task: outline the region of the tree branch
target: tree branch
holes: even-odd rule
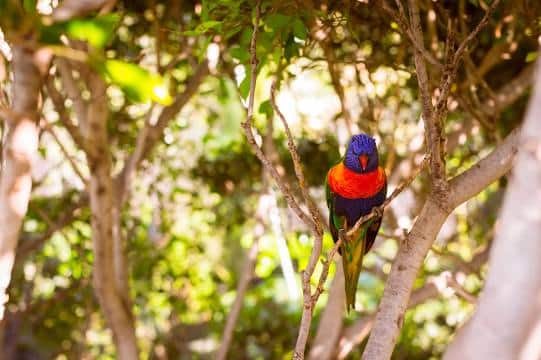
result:
[[[486,358],[505,359],[510,358],[537,359],[541,356],[539,324],[541,285],[541,263],[537,258],[541,250],[541,221],[539,221],[539,208],[541,177],[541,124],[539,120],[541,113],[541,63],[538,59],[534,90],[530,99],[522,132],[517,137],[514,150],[518,149],[516,166],[506,194],[491,252],[489,269],[484,289],[479,299],[476,311],[471,319],[458,333],[445,354],[445,359],[477,359]]]
[[[513,159],[518,150],[520,133],[519,129],[515,129],[506,137],[505,141],[494,150],[490,155],[479,161],[473,166],[466,171],[453,178],[449,183],[450,189],[449,200],[453,208],[473,197],[489,185],[488,179],[496,180],[508,172],[511,168]]]
[[[174,118],[183,108],[196,93],[199,87],[209,73],[208,62],[205,60],[196,68],[194,73],[188,81],[185,89],[181,94],[177,95],[173,103],[162,110],[155,125],[151,124],[147,117],[144,127],[139,133],[136,140],[135,149],[128,158],[124,166],[116,178],[116,188],[117,198],[122,205],[125,202],[127,193],[135,176],[136,171],[141,162],[148,156],[161,138],[165,129]]]
[[[485,158],[474,165],[469,170],[450,181],[452,190],[449,203],[451,207],[447,208],[442,208],[433,195],[429,196],[406,239],[401,245],[388,278],[372,332],[363,356],[363,360],[389,359],[391,355],[401,327],[407,304],[418,270],[421,266],[426,255],[448,215],[457,206],[461,204],[457,201],[467,201],[466,196],[472,196],[496,180],[510,168],[515,150],[512,144],[516,146],[517,138],[513,131],[504,142]],[[470,190],[464,186],[475,179],[474,189]],[[457,183],[464,184],[460,188]],[[476,172],[477,167],[482,171]]]
[[[407,305],[408,310],[438,296],[444,288],[453,287],[458,296],[467,297],[467,301],[471,301],[476,300],[468,293],[464,292],[460,285],[455,283],[455,276],[457,272],[462,272],[466,267],[469,273],[475,273],[479,271],[487,259],[486,252],[481,252],[475,256],[471,261],[463,264],[458,264],[450,271],[446,271],[441,274],[443,282],[441,285],[437,285],[434,279],[428,281],[421,287],[413,291]],[[339,342],[338,359],[343,359],[358,345],[367,337],[375,321],[376,314],[372,314],[361,318],[344,330]],[[460,290],[454,287],[460,286]]]
[[[445,182],[445,163],[442,154],[442,144],[443,140],[442,125],[442,119],[437,117],[433,108],[431,94],[425,61],[421,51],[417,50],[414,53],[414,58],[417,77],[422,105],[422,116],[425,128],[426,140],[427,145],[430,156],[430,166],[433,183],[432,183],[434,190],[442,186],[441,182]],[[420,22],[419,9],[415,0],[409,0],[409,9],[411,25],[414,39],[418,42],[422,44],[423,38],[423,34]]]
[[[132,360],[138,358],[138,353],[134,322],[130,306],[129,295],[123,291],[127,290],[119,287],[118,277],[125,275],[118,267],[118,258],[113,237],[114,229],[115,204],[113,180],[111,172],[112,164],[107,131],[108,104],[105,96],[106,84],[98,75],[88,70],[88,89],[94,96],[88,105],[87,132],[84,132],[86,144],[93,144],[93,150],[86,153],[91,175],[89,193],[92,216],[91,220],[94,258],[93,271],[93,283],[96,294],[108,325],[111,329],[120,360]]]
[[[243,304],[244,296],[249,284],[253,277],[257,259],[258,249],[259,249],[258,238],[256,237],[247,255],[244,266],[241,273],[241,277],[237,286],[235,300],[228,315],[223,333],[222,341],[216,357],[217,360],[225,360],[233,337],[233,332]]]
[[[37,151],[38,143],[38,133],[37,122],[38,102],[41,86],[42,77],[32,51],[15,45],[12,47],[13,57],[11,65],[14,76],[13,87],[13,102],[11,111],[14,116],[5,122],[2,150],[2,171],[0,175],[0,323],[4,316],[4,304],[7,298],[6,292],[10,282],[12,269],[15,258],[15,251],[23,219],[26,214],[32,186],[32,159]]]

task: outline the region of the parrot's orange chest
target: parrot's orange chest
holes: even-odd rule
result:
[[[386,176],[382,167],[379,167],[375,170],[364,174],[360,174],[348,169],[343,163],[340,163],[331,168],[328,174],[327,181],[332,192],[333,192],[345,198],[350,199],[369,198],[374,196],[383,188],[386,183]]]

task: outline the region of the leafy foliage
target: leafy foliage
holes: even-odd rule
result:
[[[258,238],[260,251],[254,279],[250,282],[230,352],[238,359],[289,359],[301,312],[298,272],[306,266],[313,240],[276,192],[242,135],[240,124],[246,115],[244,105],[249,89],[249,52],[254,0],[186,1],[119,1],[111,14],[94,14],[60,23],[47,23],[48,16],[36,10],[36,2],[0,0],[0,27],[10,43],[32,32],[33,45],[47,46],[58,56],[74,55],[64,38],[83,44],[85,60],[110,84],[106,94],[82,94],[82,98],[106,95],[111,113],[108,126],[115,175],[132,153],[145,123],[155,124],[156,110],[171,105],[174,98],[181,97],[197,64],[214,53],[216,64],[197,92],[164,131],[163,139],[143,162],[122,215],[122,232],[128,240],[130,284],[142,358],[210,359],[217,348],[235,295],[247,251]],[[393,185],[411,168],[411,159],[423,153],[423,136],[411,45],[390,18],[361,2],[313,1],[313,8],[288,1],[264,1],[256,52],[259,61],[254,124],[266,138],[256,140],[271,149],[271,157],[288,183],[294,184],[294,173],[283,128],[269,102],[269,86],[276,73],[281,82],[277,102],[289,122],[305,167],[307,184],[320,204],[324,204],[323,183],[327,169],[339,160],[350,133],[336,90],[342,89],[354,131],[369,132],[377,137],[381,160]],[[21,237],[8,308],[9,341],[21,358],[115,358],[115,349],[93,293],[91,268],[93,253],[85,186],[64,153],[88,175],[85,159],[61,123],[45,92],[42,117],[55,128],[64,150],[47,130],[42,134],[33,195]],[[540,4],[529,2],[529,10],[507,1],[469,52],[472,62],[483,66],[461,70],[452,94],[446,126],[449,142],[447,169],[452,176],[463,171],[491,149],[521,121],[528,93],[497,114],[487,115],[482,105],[494,99],[494,93],[514,79],[538,54]],[[490,243],[506,180],[492,185],[451,216],[415,285],[420,288],[445,271],[456,271],[456,261],[467,262]],[[471,312],[473,306],[450,291],[408,312],[394,359],[439,359],[453,332]],[[346,326],[374,312],[404,229],[409,228],[429,186],[422,177],[396,201],[399,205],[387,214],[375,250],[366,257],[366,272],[362,273],[357,297],[362,313],[347,315]],[[436,16],[425,42],[440,61],[444,55],[445,17],[460,12],[456,3],[422,1],[422,17]],[[483,286],[484,269],[461,276],[463,288],[475,296]],[[467,27],[476,23],[485,12],[477,0],[465,3]],[[286,261],[293,265],[297,296],[288,293]],[[315,312],[314,331],[328,294],[324,293]],[[277,249],[282,238],[286,241],[288,259]],[[363,344],[348,356],[359,358]],[[69,113],[73,112],[72,101],[64,102]],[[324,245],[328,250],[332,242],[327,234]]]

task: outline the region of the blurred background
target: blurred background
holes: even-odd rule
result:
[[[19,239],[3,322],[3,352],[17,359],[116,359],[112,333],[102,313],[92,283],[94,258],[88,184],[93,175],[85,151],[74,137],[82,123],[77,114],[78,98],[71,98],[58,58],[68,64],[82,100],[105,97],[108,109],[106,124],[110,176],[117,180],[137,149],[144,149],[125,198],[120,204],[119,230],[125,242],[130,305],[141,359],[210,359],[216,356],[241,281],[247,284],[227,357],[233,359],[285,359],[291,357],[303,305],[299,272],[306,267],[313,242],[312,234],[290,209],[248,145],[240,124],[246,119],[246,99],[249,88],[249,48],[255,5],[254,1],[105,1],[98,7],[85,9],[76,1],[0,1],[0,86],[2,102],[12,102],[14,44],[29,43],[53,56],[39,95],[39,146],[32,169],[33,189]],[[271,82],[278,77],[277,104],[287,119],[300,153],[310,191],[325,214],[324,183],[327,170],[340,160],[351,134],[365,132],[375,137],[389,181],[389,193],[415,170],[424,156],[424,135],[411,45],[385,11],[370,1],[263,1],[257,48],[259,62],[253,119],[258,141],[294,192],[298,192],[283,127],[269,102]],[[490,152],[523,118],[541,32],[541,3],[526,1],[503,1],[466,55],[448,102],[449,114],[445,122],[448,174],[452,178]],[[503,178],[454,211],[443,227],[416,280],[413,306],[407,313],[393,359],[439,359],[456,328],[467,319],[482,288],[488,254],[507,180]],[[326,286],[314,313],[309,349],[325,338],[336,339],[331,354],[312,358],[359,358],[396,251],[428,194],[427,175],[421,175],[388,207],[374,249],[367,255],[358,288],[356,312],[344,313],[342,288],[331,284],[344,276],[332,265]],[[444,60],[446,27],[452,22],[459,40],[468,34],[485,14],[487,0],[438,1],[419,1],[427,50],[440,62]],[[105,94],[92,93],[85,85],[85,71],[95,72],[107,83]],[[342,299],[328,309],[334,325],[322,325],[322,314],[331,298]],[[144,131],[164,125],[152,134],[142,148],[138,141]],[[333,245],[329,234],[324,234],[324,255]],[[430,78],[439,79],[440,67],[429,66]],[[90,68],[76,68],[81,55]],[[165,111],[171,111],[167,122],[160,121]]]

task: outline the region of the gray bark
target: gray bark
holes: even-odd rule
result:
[[[539,205],[541,201],[541,94],[541,79],[540,62],[538,61],[535,85],[520,138],[520,146],[514,171],[499,219],[496,234],[489,261],[489,268],[485,287],[479,299],[475,314],[467,324],[463,327],[449,347],[445,355],[445,360],[462,359],[511,359],[532,360],[541,358],[541,333],[540,329],[541,295],[541,262],[538,257],[541,252],[541,214]]]

